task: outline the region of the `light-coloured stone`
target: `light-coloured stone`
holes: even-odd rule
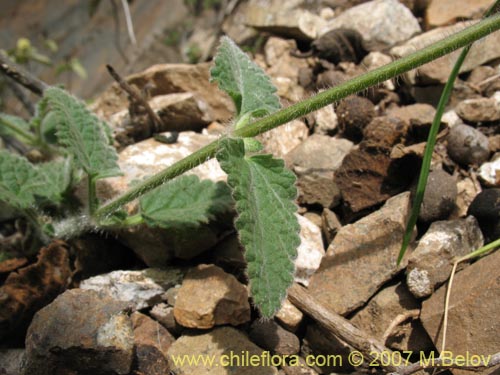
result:
[[[181,334],[184,328],[177,323],[175,319],[173,311],[173,307],[169,306],[165,303],[161,303],[154,306],[150,311],[150,315],[163,326],[171,333],[177,336]]]
[[[309,131],[305,123],[299,120],[295,120],[285,125],[275,128],[258,136],[257,139],[263,143],[265,152],[272,154],[276,157],[282,158],[292,150],[302,143],[308,137]]]
[[[225,272],[219,267],[212,265],[199,265],[188,272],[178,292],[174,308],[174,315],[177,322],[186,327],[192,328],[207,329],[219,325],[227,324],[236,325],[242,324],[250,320],[250,306],[248,300],[248,293],[246,287],[239,282],[234,276]]]
[[[426,10],[426,21],[430,28],[446,25],[451,23],[458,19],[470,19],[482,15],[485,10],[492,4],[490,0],[459,1],[453,0],[431,0]]]
[[[397,266],[397,259],[410,208],[410,194],[406,192],[389,199],[382,208],[352,224],[342,227],[329,247],[320,267],[312,277],[308,289],[311,295],[316,298],[328,308],[340,314],[345,314],[355,309],[363,304],[386,282],[406,266],[407,255]]]
[[[454,259],[467,254],[479,248],[483,245],[483,236],[476,220],[472,215],[464,219],[445,221],[439,221],[432,223],[429,229],[420,240],[416,248],[409,258],[407,272],[407,284],[409,289],[415,297],[420,298],[428,296],[440,285],[448,279],[452,268]]]
[[[500,309],[500,279],[497,274],[500,267],[500,252],[496,251],[472,264],[457,274],[454,279],[448,311],[448,322],[446,348],[454,357],[461,355],[474,354],[487,356],[498,352],[498,332],[500,332],[500,321],[497,316]],[[447,288],[445,284],[428,299],[423,302],[421,317],[422,324],[437,347],[442,345],[443,328],[442,319],[444,312],[444,302]],[[476,373],[482,375],[498,373],[498,369],[489,368]],[[453,375],[466,375],[470,372],[453,369]]]
[[[287,299],[285,299],[280,309],[276,314],[275,317],[282,326],[288,330],[292,332],[296,332],[300,325],[303,319],[304,315],[301,311],[297,308]]]
[[[92,290],[96,291],[101,295],[107,295],[115,299],[126,303],[134,310],[140,310],[152,306],[161,301],[161,296],[167,289],[182,281],[183,272],[179,269],[171,268],[169,269],[148,269],[140,271],[116,271],[103,275],[95,276],[85,280],[80,283],[80,288],[86,290]]]
[[[467,214],[467,210],[474,199],[481,191],[481,186],[477,181],[475,182],[470,178],[467,177],[457,182],[457,194],[456,205],[454,210],[450,216],[450,219],[464,218]]]
[[[490,162],[487,162],[481,165],[478,175],[481,180],[489,187],[500,187],[500,153],[496,153],[493,157]]]
[[[458,56],[461,51],[456,51],[452,53],[420,67],[405,74],[404,77],[412,84],[426,84],[445,83]],[[434,29],[413,38],[404,44],[391,49],[390,54],[397,58],[405,56],[410,54],[459,31],[475,23],[473,20],[469,22],[461,22],[451,26]],[[498,46],[500,43],[500,33],[493,33],[483,39],[478,43],[474,43],[469,53],[460,70],[461,73],[466,72],[489,61],[500,57],[500,50]]]
[[[458,115],[455,110],[449,110],[444,113],[441,120],[443,123],[447,124],[449,128],[451,128],[459,124],[462,124],[463,122]]]
[[[335,132],[338,126],[338,118],[336,113],[332,105],[328,105],[314,112],[313,115],[315,122],[314,132],[318,134],[331,135]]]
[[[465,120],[469,122],[475,123],[484,122],[491,122],[495,121],[500,120],[500,103],[494,98],[478,98],[476,99],[467,99],[461,102],[456,106],[455,110],[460,117]]]
[[[347,10],[338,16],[332,19],[324,28],[320,29],[320,36],[333,29],[344,28],[348,28],[356,30],[362,35],[367,47],[371,50],[378,50],[388,48],[393,46],[408,39],[421,31],[418,21],[408,8],[396,0],[374,0],[353,7]]]
[[[301,228],[300,233],[301,242],[297,250],[297,257],[295,261],[295,281],[304,285],[307,286],[310,278],[318,268],[325,253],[320,228],[302,215],[295,215],[298,219]]]
[[[292,56],[290,52],[298,50],[297,48],[295,40],[285,40],[280,38],[272,37],[269,38],[264,47],[264,55],[266,63],[268,67],[267,72],[271,77],[284,77],[292,79],[294,83],[297,83],[300,68],[307,68],[308,66],[307,62],[305,59]]]
[[[370,71],[392,62],[394,60],[390,56],[381,52],[377,51],[373,51],[368,54],[363,60],[361,64],[365,67],[367,71]],[[396,88],[392,80],[386,80],[383,84],[386,89],[393,91]]]
[[[262,359],[264,350],[251,342],[244,333],[230,327],[221,327],[204,334],[196,335],[182,336],[171,345],[168,352],[171,371],[179,375],[228,375],[232,374],[251,375],[275,375],[279,372],[275,367],[267,365],[266,359],[250,364],[246,356],[250,357],[257,356]],[[213,364],[207,364],[203,363],[192,365],[185,362],[183,364],[175,363],[174,358],[182,358],[182,356],[191,356],[199,354],[206,358],[213,359]]]

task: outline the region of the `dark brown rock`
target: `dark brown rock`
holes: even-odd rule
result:
[[[333,70],[328,70],[317,75],[316,82],[316,88],[320,90],[321,89],[329,88],[337,85],[347,80],[346,74],[342,72]]]
[[[300,349],[300,343],[298,337],[294,334],[288,331],[283,328],[273,320],[261,321],[257,320],[252,323],[249,333],[249,336],[252,341],[264,349],[274,352],[278,354],[287,355],[297,354]]]
[[[446,346],[446,350],[452,353],[453,357],[460,355],[474,354],[487,356],[498,352],[498,332],[500,332],[500,321],[497,317],[500,310],[500,278],[497,273],[500,268],[500,252],[496,251],[471,265],[456,275],[452,288],[450,304],[448,312],[448,324]],[[442,286],[427,300],[423,302],[421,317],[422,323],[436,346],[440,347],[442,342],[443,328],[442,321],[445,297],[447,286]],[[470,373],[466,371],[453,370],[454,375],[464,375]],[[488,374],[495,373],[495,370],[487,369],[479,372],[479,374]]]
[[[476,218],[485,237],[486,243],[495,240],[500,237],[500,188],[492,188],[490,189],[485,189],[476,196],[470,205],[467,214],[472,215]]]
[[[405,138],[407,135],[409,127],[405,122],[396,118],[388,117],[382,116],[384,117],[376,117],[364,128],[363,135],[363,143],[359,146],[365,149],[390,150],[395,145],[399,143],[404,143]]]
[[[339,123],[339,129],[345,137],[353,141],[357,142],[361,140],[365,126],[368,125],[375,115],[374,105],[368,99],[357,96],[351,96],[340,102],[336,109]]]
[[[26,359],[23,370],[25,375],[74,374],[128,374],[131,368],[133,357],[133,334],[131,321],[124,311],[127,305],[107,297],[100,297],[97,292],[74,289],[66,292],[36,314],[29,328],[26,340]]]
[[[399,118],[410,127],[410,133],[413,143],[427,141],[428,133],[433,122],[436,111],[434,107],[429,104],[421,103],[420,103],[394,108],[388,111],[388,116]],[[444,124],[441,124],[440,130],[444,129]]]
[[[164,375],[169,373],[169,367],[167,357],[168,350],[170,346],[175,340],[173,336],[163,327],[157,322],[142,313],[135,312],[131,317],[134,335],[135,357],[136,368],[140,373],[150,375]]]
[[[11,272],[0,289],[0,341],[14,334],[19,337],[23,337],[28,325],[36,311],[50,303],[70,285],[72,272],[69,263],[69,258],[66,244],[61,241],[55,241],[41,250],[36,263],[20,269],[16,272]]]

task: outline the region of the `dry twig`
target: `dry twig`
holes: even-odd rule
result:
[[[44,90],[50,86],[45,83],[32,75],[24,69],[12,61],[4,54],[0,52],[0,69],[3,73],[28,89],[37,95],[42,96]]]

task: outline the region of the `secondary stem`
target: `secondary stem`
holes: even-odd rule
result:
[[[496,14],[443,40],[429,46],[419,51],[348,81],[303,101],[281,110],[234,131],[233,135],[239,137],[253,137],[296,119],[350,95],[371,87],[403,73],[409,71],[467,45],[491,33],[500,29],[500,14]],[[185,172],[214,157],[218,147],[218,141],[214,141],[196,152],[170,166],[161,172],[131,189],[94,212],[97,218],[103,218],[116,210],[120,207],[169,180]]]

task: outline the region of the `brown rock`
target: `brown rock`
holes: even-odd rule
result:
[[[352,224],[342,227],[333,241],[330,245],[318,271],[312,276],[308,289],[310,293],[328,308],[340,314],[346,314],[365,303],[377,290],[384,283],[389,280],[404,267],[406,263],[405,258],[398,267],[396,262],[405,228],[410,206],[410,197],[408,191],[388,200],[382,208]]]
[[[177,336],[181,334],[184,328],[177,323],[174,316],[173,307],[169,306],[165,303],[161,303],[154,306],[150,312],[150,314],[153,318],[164,326],[168,331]]]
[[[365,149],[390,150],[395,145],[404,141],[407,135],[409,127],[407,124],[400,119],[382,116],[374,118],[364,129],[363,134],[363,143],[359,146]]]
[[[201,335],[182,336],[171,345],[168,352],[171,369],[175,374],[198,375],[227,375],[231,374],[254,375],[274,375],[279,372],[274,366],[268,366],[266,361],[262,362],[255,362],[251,364],[245,358],[248,353],[248,358],[255,356],[261,358],[263,357],[263,350],[251,342],[242,332],[230,327],[220,327]],[[173,358],[180,358],[185,355],[190,356],[199,354],[206,358],[213,359],[213,364],[207,364],[204,363],[192,365],[185,362],[182,364],[174,362]]]
[[[226,273],[218,267],[211,265],[199,265],[188,272],[178,293],[174,309],[174,315],[177,322],[185,327],[205,329],[224,324],[238,325],[246,322],[250,320],[250,306],[248,300],[248,292],[244,285],[238,282],[234,276]]]
[[[389,344],[391,348],[398,350],[425,351],[433,349],[433,345],[417,319],[420,311],[420,304],[402,283],[385,287],[371,299],[368,304],[359,311],[350,319],[353,324],[365,332],[370,336]],[[390,326],[400,318],[400,323],[392,327]]]
[[[368,125],[375,115],[375,109],[373,104],[367,98],[356,96],[351,96],[340,102],[336,109],[336,113],[338,118],[339,129],[346,138],[356,142],[361,140],[365,126]]]
[[[329,209],[325,208],[322,214],[322,228],[323,236],[325,240],[325,244],[330,244],[342,226],[336,214]]]
[[[306,361],[304,358],[300,357],[296,357],[297,361],[292,365],[286,365],[282,366],[282,369],[286,375],[317,375],[318,373],[313,369],[308,366]]]
[[[295,40],[286,40],[274,37],[270,37],[267,41],[264,47],[264,54],[266,63],[269,68],[266,73],[272,77],[283,77],[290,78],[296,85],[298,82],[299,72],[300,68],[304,69],[308,67],[307,61],[304,59],[295,57],[291,55],[291,52],[297,50],[297,48]]]
[[[29,328],[26,340],[26,360],[23,371],[27,375],[63,374],[80,373],[107,374],[128,374],[132,365],[133,355],[133,333],[130,319],[124,312],[127,304],[119,302],[108,297],[100,297],[97,292],[74,289],[65,292],[49,305],[39,311],[35,316]]]
[[[474,123],[486,122],[490,122],[500,120],[500,106],[498,102],[493,98],[479,98],[477,99],[471,99],[465,100],[461,102],[456,106],[455,110],[460,117],[466,121]]]
[[[434,118],[436,111],[434,107],[428,104],[420,103],[410,105],[401,107],[395,107],[388,111],[388,115],[391,117],[397,117],[410,127],[413,140],[413,142],[421,142],[427,140],[428,134]],[[439,129],[442,130],[443,126]]]
[[[500,322],[497,318],[500,310],[500,279],[497,274],[500,267],[500,252],[496,251],[471,265],[456,275],[453,283],[450,304],[448,312],[448,324],[446,346],[446,350],[452,353],[453,357],[469,354],[488,355],[498,352],[498,332],[500,332]],[[442,342],[443,328],[442,321],[445,297],[447,286],[442,286],[427,300],[423,302],[421,317],[422,323],[436,346],[440,347]],[[479,371],[479,374],[491,374],[496,372],[493,368]],[[453,370],[454,375],[466,375],[468,371]]]
[[[300,349],[300,343],[297,336],[283,328],[273,320],[261,321],[257,320],[252,323],[249,333],[249,336],[252,341],[264,349],[283,355],[290,355],[297,354]]]
[[[134,312],[131,317],[134,335],[135,357],[135,361],[137,369],[140,373],[151,375],[164,375],[169,373],[169,367],[167,359],[169,347],[175,340],[169,332],[157,322],[145,315],[138,312]]]
[[[475,18],[482,15],[487,8],[491,5],[491,1],[487,0],[464,1],[444,0],[431,0],[426,11],[426,21],[430,29],[431,28],[446,25],[452,23],[458,19],[461,20]]]
[[[203,63],[195,65],[183,64],[162,64],[154,65],[142,72],[128,76],[126,80],[129,84],[134,85],[141,91],[147,86],[152,97],[176,93],[191,93],[208,103],[207,114],[211,119],[223,122],[227,121],[233,116],[234,110],[234,106],[230,98],[223,92],[218,89],[216,84],[209,82],[209,70],[212,63]],[[129,107],[128,105],[127,95],[119,88],[117,84],[113,84],[93,104],[92,109],[100,116],[107,120],[114,114]]]
[[[21,365],[24,358],[25,349],[5,349],[7,350],[2,349],[0,352],[0,374],[5,375],[21,375]]]
[[[450,219],[462,218],[466,216],[468,209],[470,205],[474,199],[481,191],[481,186],[477,181],[475,182],[470,178],[467,177],[457,182],[457,193],[456,206],[454,210],[450,216]]]
[[[25,331],[35,312],[52,301],[70,285],[72,272],[69,263],[69,258],[66,244],[61,241],[55,241],[41,250],[36,263],[20,269],[16,272],[11,272],[0,289],[0,339],[4,339],[14,333],[19,337],[24,336]]]

